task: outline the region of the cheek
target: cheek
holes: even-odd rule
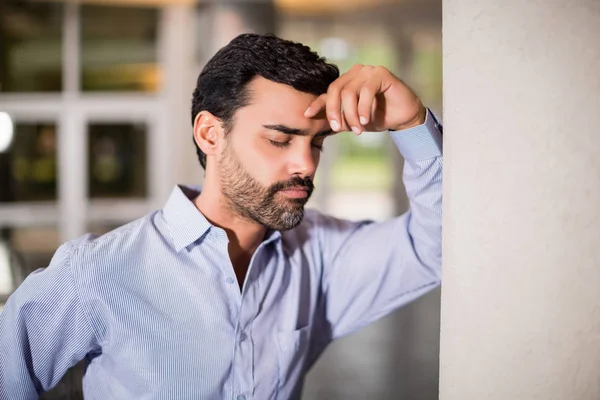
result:
[[[279,180],[281,180],[285,170],[285,161],[282,156],[283,152],[273,152],[272,146],[267,146],[263,143],[257,142],[251,142],[243,145],[235,152],[240,155],[239,160],[246,171],[256,180],[264,186],[268,186]]]

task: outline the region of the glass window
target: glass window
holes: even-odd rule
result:
[[[131,124],[123,123],[103,124],[91,124],[88,129],[89,135],[88,147],[89,161],[89,194],[90,198],[135,197],[145,197],[147,192],[147,145],[146,125],[140,124]]]
[[[63,10],[61,4],[24,1],[22,0],[1,0],[0,5],[0,92],[49,92],[60,91],[62,87],[62,38]]]
[[[13,271],[17,269],[14,256],[9,242],[10,232],[7,228],[0,228],[0,304],[5,303],[8,297],[12,292],[16,286],[17,280],[14,275]]]
[[[12,255],[14,276],[17,285],[31,273],[37,269],[47,267],[53,255],[59,246],[60,242],[59,233],[55,226],[41,226],[37,227],[2,229],[4,238],[9,246]]]
[[[160,71],[157,61],[157,44],[158,10],[153,8],[110,7],[105,6],[83,5],[81,9],[81,21],[82,91],[145,91],[152,92],[157,91],[159,85]]]
[[[57,196],[57,137],[55,124],[22,124],[16,123],[13,141],[6,150],[0,154],[0,202],[35,201],[56,200]]]

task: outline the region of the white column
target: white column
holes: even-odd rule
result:
[[[600,400],[600,2],[596,0],[567,1],[563,0],[445,0],[443,16],[445,157],[444,196],[444,270],[442,293],[440,400],[484,399],[489,400]]]
[[[195,184],[201,180],[202,171],[197,159],[192,139],[191,112],[191,101],[195,83],[194,58],[196,50],[194,36],[196,25],[194,5],[185,3],[166,6],[161,11],[159,51],[159,57],[163,72],[163,84],[161,97],[164,102],[163,110],[155,116],[157,131],[152,135],[151,160],[162,160],[160,170],[150,163],[153,198],[158,208],[163,206],[174,184],[178,183]]]
[[[74,239],[84,234],[87,230],[87,160],[87,134],[84,122],[81,118],[81,114],[75,111],[78,100],[80,69],[80,25],[79,4],[69,2],[65,4],[65,24],[63,30],[63,82],[64,86],[63,97],[63,106],[60,113],[60,120],[58,132],[58,176],[59,234],[61,243]]]
[[[69,111],[73,107],[68,107],[61,113],[60,126],[58,133],[58,144],[59,180],[58,184],[59,202],[59,234],[61,243],[79,237],[87,231],[87,170],[87,142],[86,127],[79,114],[70,115]]]

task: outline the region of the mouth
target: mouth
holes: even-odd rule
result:
[[[297,187],[292,187],[279,191],[287,197],[292,198],[304,198],[308,197],[309,189],[310,188],[306,187],[299,186]]]

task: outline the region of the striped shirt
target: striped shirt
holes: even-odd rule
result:
[[[175,187],[164,208],[102,236],[88,235],[60,246],[48,267],[32,273],[9,299],[0,316],[0,400],[34,399],[57,384],[67,369],[85,358],[86,371],[82,382],[85,399],[226,399],[237,400],[300,399],[305,374],[330,342],[372,322],[439,285],[441,272],[442,130],[430,112],[424,125],[400,132],[391,132],[393,141],[405,157],[404,180],[411,207],[405,215],[381,223],[340,220],[308,210],[300,226],[283,233],[272,231],[255,251],[241,291],[228,255],[228,239],[224,230],[209,223],[191,201],[199,192],[182,186]]]

